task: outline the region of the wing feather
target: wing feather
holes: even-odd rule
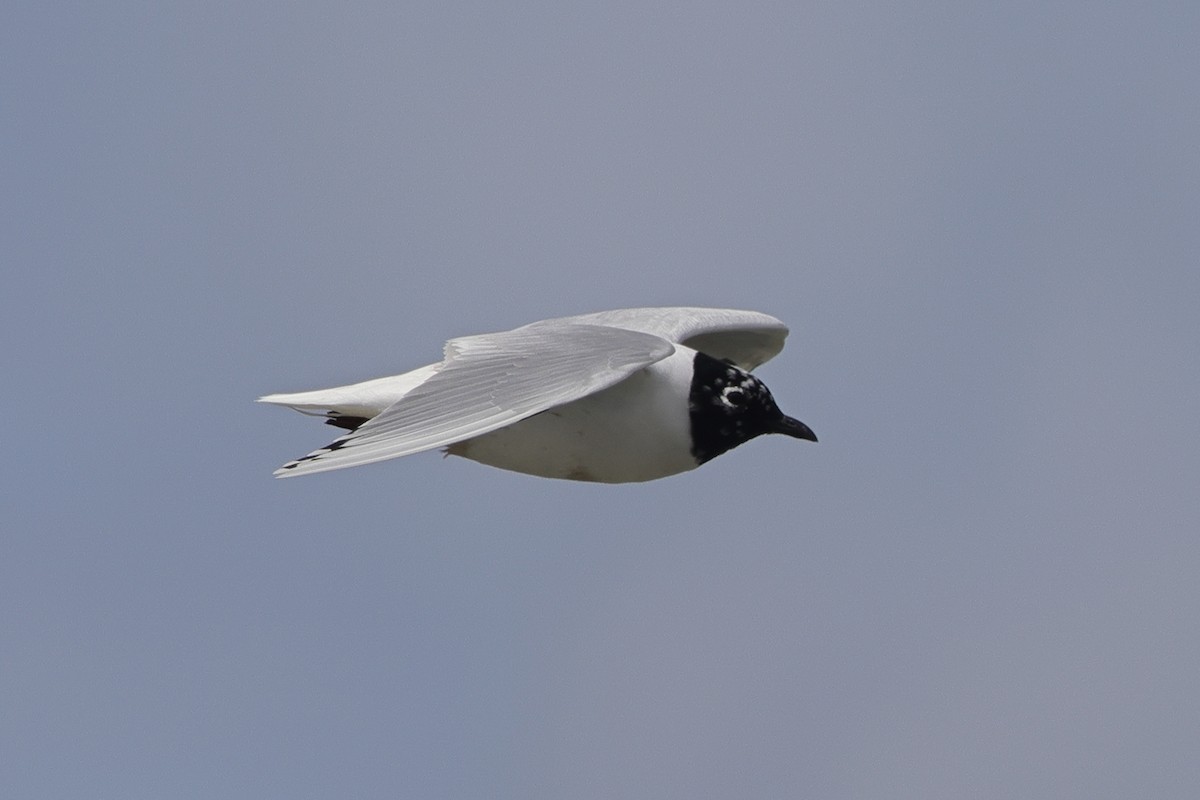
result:
[[[274,473],[281,478],[332,470],[413,454],[473,438],[614,385],[640,369],[668,357],[675,349],[669,341],[651,333],[594,324],[565,325],[549,320],[502,333],[456,338],[445,345],[446,359],[434,375],[357,430],[308,455],[284,465]]]
[[[553,323],[602,325],[643,332],[698,350],[720,360],[729,360],[746,370],[753,370],[782,351],[788,332],[786,325],[775,317],[755,311],[693,307],[657,307],[613,310],[562,318],[548,321]]]

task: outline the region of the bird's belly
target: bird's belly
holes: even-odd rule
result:
[[[687,389],[691,371],[691,353],[678,352],[664,360],[599,393],[551,409],[504,428],[448,447],[446,452],[492,466],[543,477],[612,483],[648,481],[693,469],[698,465],[690,450],[692,444],[687,403]]]

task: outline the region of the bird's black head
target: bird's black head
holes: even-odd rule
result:
[[[734,365],[698,352],[695,356],[689,402],[693,457],[701,464],[757,436],[768,433],[780,433],[816,442],[818,438],[807,425],[782,413],[765,385],[754,376]]]

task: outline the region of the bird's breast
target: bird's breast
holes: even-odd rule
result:
[[[693,455],[688,403],[695,351],[678,345],[672,355],[637,372],[621,382],[598,393],[546,411],[496,431],[449,446],[446,452],[497,467],[544,477],[613,483],[646,481],[690,470],[698,465]]]

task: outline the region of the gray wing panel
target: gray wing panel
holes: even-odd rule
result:
[[[755,311],[693,307],[661,307],[613,310],[558,319],[550,322],[577,324],[603,325],[644,332],[690,347],[722,360],[728,359],[744,369],[752,370],[781,352],[789,329],[775,317]]]
[[[595,325],[565,325],[541,322],[505,333],[466,337],[449,341],[446,347],[446,359],[437,373],[359,429],[310,454],[280,467],[275,474],[282,477],[326,471],[403,456],[463,441],[607,388],[646,366],[668,357],[674,350],[672,343],[652,334]]]

